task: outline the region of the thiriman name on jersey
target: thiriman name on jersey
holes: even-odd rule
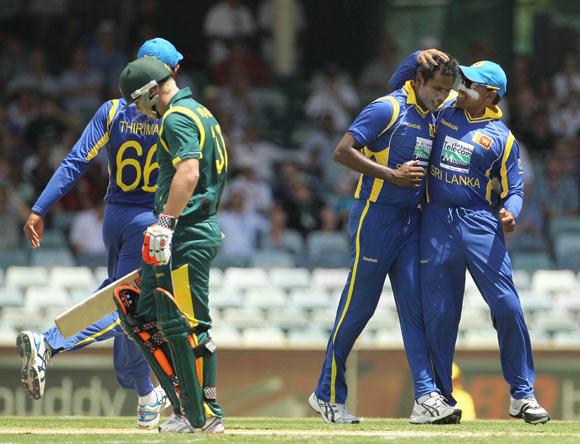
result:
[[[432,165],[431,168],[431,176],[432,176],[439,180],[444,180],[446,184],[451,184],[459,186],[467,186],[471,188],[479,188],[481,187],[479,178],[474,178],[472,177],[449,173],[438,168]]]
[[[157,123],[153,124],[146,122],[137,122],[121,120],[119,121],[120,127],[120,131],[124,133],[138,134],[145,135],[154,135],[158,134],[159,129]]]

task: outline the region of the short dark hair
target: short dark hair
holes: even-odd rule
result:
[[[446,54],[449,58],[446,62],[439,56],[435,56],[433,57],[437,64],[438,65],[430,65],[427,67],[421,64],[418,68],[416,72],[420,74],[424,81],[429,81],[434,77],[436,72],[440,71],[442,75],[448,76],[456,78],[459,73],[459,66],[457,60],[448,54]]]

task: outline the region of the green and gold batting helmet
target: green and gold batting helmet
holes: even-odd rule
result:
[[[154,98],[149,96],[151,89],[158,85],[171,76],[172,72],[168,65],[152,57],[147,57],[130,62],[122,71],[120,77],[120,90],[122,95],[129,104],[139,99],[146,109],[150,109],[158,100],[158,95]],[[154,99],[155,103],[146,103]]]

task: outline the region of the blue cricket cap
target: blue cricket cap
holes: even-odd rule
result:
[[[178,51],[172,43],[165,39],[158,37],[145,41],[138,51],[137,57],[142,58],[148,56],[155,57],[163,62],[173,68],[183,59],[183,55]]]
[[[461,65],[459,67],[462,73],[468,80],[486,87],[489,89],[496,90],[499,96],[502,97],[506,93],[507,87],[507,78],[505,73],[501,66],[493,62],[485,60],[477,62],[468,67]]]

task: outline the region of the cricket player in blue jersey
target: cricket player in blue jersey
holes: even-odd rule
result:
[[[431,111],[437,109],[449,94],[458,72],[457,63],[444,54],[435,58],[441,63],[420,69],[415,79],[404,84],[402,88],[367,105],[355,120],[336,147],[334,159],[361,174],[349,220],[351,244],[352,267],[341,297],[318,384],[309,399],[310,406],[328,423],[352,424],[360,421],[346,409],[347,388],[345,380],[345,362],[355,342],[376,309],[387,273],[391,282],[399,316],[404,344],[414,384],[415,402],[411,417],[412,423],[447,423],[460,421],[461,411],[447,404],[436,388],[429,357],[422,314],[419,253],[419,237],[420,205],[423,201],[425,181],[423,177],[431,155],[434,121]]]
[[[107,152],[109,171],[109,182],[105,200],[107,204],[103,224],[103,237],[108,253],[108,279],[101,284],[101,288],[140,267],[144,231],[156,221],[153,213],[158,167],[156,160],[157,142],[159,125],[157,120],[149,118],[138,110],[134,104],[128,105],[124,98],[109,100],[101,106],[88,124],[80,138],[63,161],[32,208],[32,212],[23,229],[32,248],[40,247],[44,230],[44,217],[53,205],[72,188],[91,162],[104,147]],[[118,381],[122,387],[135,390],[138,394],[137,427],[149,429],[158,425],[161,409],[171,405],[160,385],[154,389],[150,377],[151,368],[140,351],[127,337],[119,324],[118,313],[114,312],[69,339],[64,338],[54,326],[42,334],[26,331],[20,333],[17,338],[17,349],[23,360],[21,379],[26,392],[34,399],[39,399],[44,394],[46,367],[50,358],[64,351],[75,351],[96,341],[101,341],[114,337],[114,365]],[[172,68],[173,76],[177,73],[182,56],[170,42],[161,38],[147,40],[139,49],[138,57],[156,57]]]
[[[507,78],[502,68],[492,61],[481,61],[469,66],[460,66],[461,76],[457,99],[449,101],[437,114],[436,131],[428,174],[427,201],[421,224],[421,270],[423,313],[431,358],[438,387],[449,403],[455,404],[452,394],[452,364],[462,307],[466,267],[490,309],[493,325],[498,335],[502,372],[511,389],[509,416],[521,418],[531,424],[544,423],[550,419],[547,411],[538,404],[533,391],[535,375],[530,339],[518,295],[513,282],[511,263],[506,246],[504,232],[514,231],[523,201],[523,173],[517,141],[509,129],[501,122],[502,112],[497,105],[507,88]],[[425,60],[422,53],[414,53],[394,73],[390,85],[396,87],[418,67],[418,60]],[[501,207],[497,215],[491,210],[494,177],[501,183]]]

